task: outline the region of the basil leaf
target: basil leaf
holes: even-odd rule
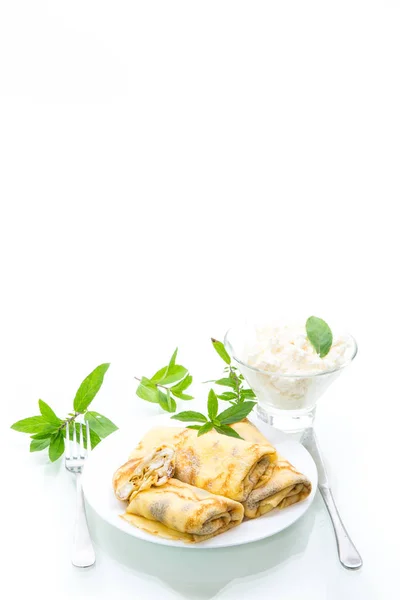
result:
[[[224,401],[228,401],[232,400],[237,399],[237,394],[233,392],[225,392],[220,395],[218,395],[218,398]]]
[[[62,420],[58,418],[54,412],[48,404],[42,400],[39,399],[39,407],[41,414],[43,417],[47,422],[55,425],[60,426],[62,422]]]
[[[222,378],[217,380],[216,379],[215,383],[222,386],[226,386],[231,387],[235,389],[236,387],[236,383],[233,379],[229,378]]]
[[[49,446],[51,438],[49,437],[45,437],[47,438],[39,439],[32,439],[31,441],[30,448],[30,452],[40,451],[44,449]]]
[[[177,414],[171,417],[171,419],[175,419],[181,421],[188,422],[192,421],[197,422],[207,422],[207,418],[202,414],[198,412],[194,411],[184,411],[182,412]]]
[[[36,433],[38,434],[31,435],[31,439],[40,440],[46,439],[51,437],[52,434],[55,433],[54,429],[50,429],[41,433]]]
[[[171,413],[176,411],[176,401],[171,397],[170,392],[167,388],[167,392],[165,393],[160,390],[159,389],[158,395],[159,393],[159,404],[163,410],[164,410]]]
[[[85,418],[89,424],[90,430],[92,430],[102,439],[103,439],[118,429],[115,424],[110,421],[109,419],[95,411],[89,411],[85,413]],[[87,429],[84,426],[83,429]]]
[[[210,422],[206,422],[198,431],[198,436],[200,436],[212,430],[213,428],[213,424]]]
[[[61,431],[51,437],[49,448],[49,457],[51,462],[55,462],[64,452],[64,438]]]
[[[208,415],[211,421],[215,418],[218,412],[218,400],[216,395],[213,389],[210,389],[208,397]]]
[[[176,408],[176,403],[175,399],[171,397],[171,393],[169,389],[167,387],[166,393],[169,410],[169,412],[175,412]]]
[[[243,439],[235,430],[225,425],[220,425],[222,426],[214,426],[215,429],[218,433],[232,437],[234,437],[239,439]]]
[[[325,321],[319,318],[312,316],[307,319],[306,326],[307,337],[320,357],[323,358],[328,354],[332,345],[333,338],[331,329]]]
[[[244,402],[239,404],[235,404],[218,415],[218,418],[223,425],[227,425],[238,422],[244,419],[252,410],[256,403],[254,402]]]
[[[244,389],[240,391],[240,397],[241,399],[250,398],[255,398],[256,396],[253,390],[251,389]]]
[[[165,367],[157,372],[151,379],[152,382],[157,384],[164,385],[177,382],[178,381],[185,377],[188,372],[186,368],[180,365],[174,365],[170,367]]]
[[[73,405],[75,411],[81,413],[85,411],[98,392],[103,382],[104,376],[110,365],[110,363],[104,363],[95,368],[82,382],[76,394]]]
[[[188,373],[185,378],[177,384],[174,386],[170,388],[172,393],[176,395],[176,392],[180,393],[187,389],[191,384],[193,380],[192,376]]]
[[[178,392],[172,392],[172,388],[171,387],[171,391],[178,399],[185,400],[191,400],[195,398],[193,396]]]
[[[211,338],[212,343],[214,348],[219,355],[227,364],[231,364],[231,358],[225,348],[224,344],[221,342],[213,338]]]
[[[174,366],[175,366],[176,357],[178,352],[178,348],[176,348],[170,360],[168,367],[169,369]]]
[[[202,427],[199,425],[189,425],[185,427],[187,428],[195,430],[198,430]]]
[[[149,402],[155,403],[159,403],[158,389],[155,384],[143,376],[135,393],[141,398]]]
[[[43,416],[35,416],[18,421],[11,426],[11,428],[19,432],[30,433],[41,433],[45,430],[55,431],[58,428],[55,426],[50,426]]]
[[[156,384],[161,382],[166,375],[168,371],[168,366],[166,366],[159,370],[152,376],[150,381]]]

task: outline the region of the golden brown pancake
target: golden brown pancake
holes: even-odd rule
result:
[[[282,509],[307,498],[311,491],[311,483],[306,476],[298,472],[291,463],[277,453],[276,459],[270,463],[268,467],[244,502],[245,516],[249,518],[254,518],[265,514],[275,508]],[[270,445],[270,443],[257,428],[250,421],[246,420],[231,425],[239,434],[243,439],[261,444],[264,443]]]
[[[164,444],[174,445],[176,452],[176,465],[174,477],[183,482],[203,489],[209,492],[227,497],[240,502],[244,501],[255,487],[267,469],[271,461],[276,459],[276,451],[269,443],[264,440],[262,445],[234,438],[211,431],[201,436],[197,436],[197,431],[184,428],[157,427],[148,432],[131,455],[131,459],[139,457],[157,445]]]
[[[225,497],[216,495],[177,480],[173,478],[160,487],[152,487],[137,494],[130,502],[126,512],[122,517],[130,523],[147,532],[164,538],[178,540],[186,542],[201,542],[239,525],[242,521],[244,512],[242,504]]]

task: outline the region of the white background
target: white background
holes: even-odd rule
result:
[[[398,458],[399,272],[400,8],[396,1],[283,2],[40,0],[2,0],[0,4],[0,218],[1,294],[0,333],[2,457],[2,584],[29,595],[108,598],[118,593],[137,598],[192,599],[364,600],[396,598],[398,563]],[[179,345],[181,358],[199,382],[219,373],[220,363],[210,347],[209,336],[221,337],[232,323],[257,315],[268,317],[316,314],[351,331],[361,347],[354,364],[320,401],[316,425],[343,518],[366,563],[360,572],[346,572],[338,563],[332,528],[319,496],[305,518],[281,535],[249,546],[212,552],[177,552],[132,540],[108,529],[89,513],[98,561],[92,570],[78,572],[69,562],[74,486],[61,461],[50,466],[45,454],[28,455],[29,437],[8,429],[15,420],[37,413],[37,398],[44,398],[62,416],[69,411],[79,381],[100,362],[112,362],[105,384],[93,406],[122,426],[139,414],[155,414],[158,410],[135,397],[133,375],[152,374]],[[198,384],[199,402],[205,389]]]

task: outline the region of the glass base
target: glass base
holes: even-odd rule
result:
[[[271,407],[265,408],[258,403],[257,406],[257,415],[261,420],[274,427],[288,433],[294,433],[301,432],[305,429],[313,426],[315,416],[316,408],[315,406],[308,411],[301,411],[283,410],[275,409]]]

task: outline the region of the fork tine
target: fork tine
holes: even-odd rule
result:
[[[69,422],[67,422],[66,427],[66,432],[65,451],[65,458],[68,459],[70,458],[70,439]]]
[[[80,456],[81,458],[85,458],[86,454],[85,451],[85,446],[83,434],[83,425],[81,421],[80,426],[80,432],[79,436],[80,448]]]
[[[73,458],[76,459],[78,458],[77,442],[76,429],[75,423],[74,422],[73,433]]]
[[[91,446],[90,429],[88,420],[86,420],[86,429],[87,447],[87,451],[86,453],[88,456],[91,450]]]

